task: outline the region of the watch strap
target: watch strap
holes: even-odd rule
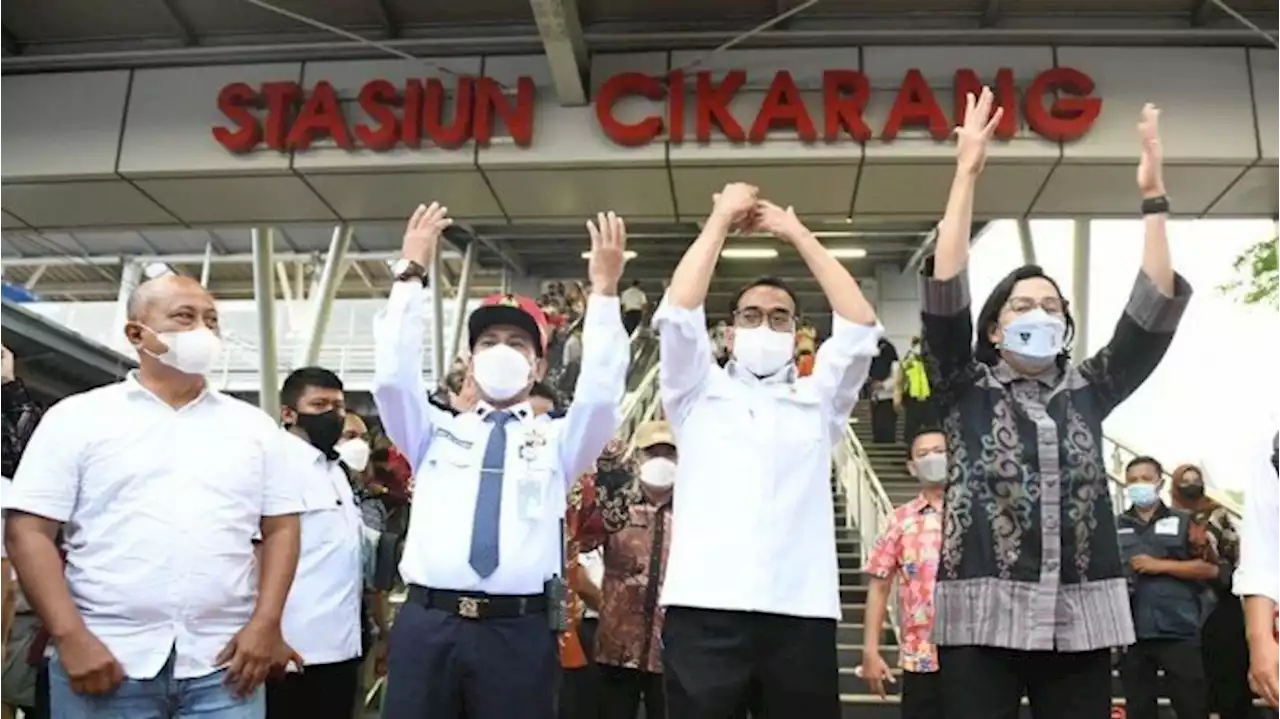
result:
[[[428,273],[424,264],[405,258],[396,263],[396,273],[395,280],[398,282],[413,281],[417,281],[425,286],[428,282]]]
[[[1160,214],[1167,214],[1170,208],[1170,204],[1167,196],[1162,195],[1157,197],[1148,198],[1144,198],[1141,205],[1141,211],[1143,215]]]

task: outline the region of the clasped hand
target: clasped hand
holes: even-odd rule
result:
[[[790,244],[804,237],[809,232],[798,218],[792,206],[784,208],[768,200],[759,197],[759,187],[745,183],[736,182],[727,184],[720,192],[713,195],[714,208],[712,215],[726,221],[731,229],[744,233],[767,232]]]

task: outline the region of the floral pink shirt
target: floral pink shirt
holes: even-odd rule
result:
[[[874,577],[891,580],[897,574],[900,609],[899,617],[901,633],[900,664],[902,670],[921,673],[938,671],[936,648],[929,640],[934,620],[933,596],[942,540],[942,515],[938,506],[932,505],[921,495],[896,509],[888,526],[877,540],[868,559],[867,572]]]

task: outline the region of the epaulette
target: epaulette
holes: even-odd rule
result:
[[[556,408],[546,414],[549,419],[559,419],[565,417],[567,414],[567,408]]]

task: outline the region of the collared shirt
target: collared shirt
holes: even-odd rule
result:
[[[1265,446],[1261,441],[1251,457],[1251,469],[1244,495],[1245,501],[1241,532],[1239,565],[1234,576],[1234,593],[1240,596],[1264,596],[1280,604],[1280,565],[1276,557],[1277,547],[1280,547],[1280,480],[1271,459],[1274,451],[1273,438],[1268,436]]]
[[[257,593],[258,567],[251,544],[264,516],[294,514],[302,510],[300,495],[282,461],[280,427],[260,409],[209,388],[188,405],[174,410],[131,377],[124,381],[67,398],[51,408],[33,434],[17,474],[10,508],[64,523],[67,583],[72,597],[89,630],[103,642],[133,680],[155,677],[174,650],[176,678],[194,678],[215,672],[214,658],[251,617]]]
[[[426,290],[415,283],[396,283],[386,306],[375,319],[376,363],[373,394],[386,432],[412,465],[415,478],[408,534],[400,569],[406,583],[440,589],[513,595],[540,594],[547,579],[561,572],[560,526],[566,508],[565,497],[572,479],[590,469],[621,423],[619,407],[623,397],[630,353],[617,298],[592,294],[584,322],[583,358],[572,405],[563,418],[534,417],[527,403],[506,409],[517,417],[506,425],[507,450],[503,480],[499,534],[499,564],[494,574],[482,579],[469,564],[472,527],[486,445],[492,426],[482,418],[490,408],[482,404],[474,411],[460,413],[429,403],[422,377]]]
[[[581,492],[576,487],[571,496],[571,511],[577,513],[578,539],[582,550],[597,548],[603,550],[602,604],[595,657],[596,663],[658,673],[662,671],[661,650],[664,613],[658,602],[670,548],[673,511],[670,497],[659,503],[651,502],[639,486],[632,466],[625,465],[583,479]]]
[[[942,541],[942,522],[941,507],[930,503],[923,494],[895,509],[888,525],[878,538],[868,558],[867,573],[881,579],[898,578],[899,620],[901,629],[900,666],[905,671],[923,673],[938,671],[936,647],[930,640],[934,619],[933,596]]]
[[[363,583],[362,544],[362,519],[346,471],[335,461],[330,461],[314,446],[296,435],[282,430],[282,446],[289,473],[297,479],[304,507],[301,516],[301,545],[297,571],[287,601],[282,622],[285,639],[303,658],[307,665],[334,663],[361,656],[361,606]]]
[[[858,325],[833,315],[833,336],[818,349],[814,374],[798,379],[792,366],[762,380],[732,364],[719,368],[712,359],[703,307],[687,310],[664,301],[653,318],[660,338],[659,379],[663,405],[680,447],[670,554],[661,605],[775,613],[793,616],[837,619],[841,617],[835,544],[830,533],[834,518],[830,487],[832,448],[843,436],[850,412],[866,376],[882,327]]]
[[[929,348],[932,396],[947,433],[950,466],[944,506],[944,541],[935,598],[934,641],[940,645],[979,645],[1024,650],[1084,651],[1130,644],[1135,640],[1127,587],[1122,571],[1106,463],[1102,454],[1102,422],[1115,407],[1135,391],[1156,368],[1170,344],[1192,290],[1182,277],[1176,277],[1174,298],[1164,297],[1147,275],[1139,273],[1128,304],[1105,348],[1079,365],[1027,379],[1004,363],[988,364],[973,354],[974,331],[966,273],[942,282],[925,276],[922,313],[924,345]]]

